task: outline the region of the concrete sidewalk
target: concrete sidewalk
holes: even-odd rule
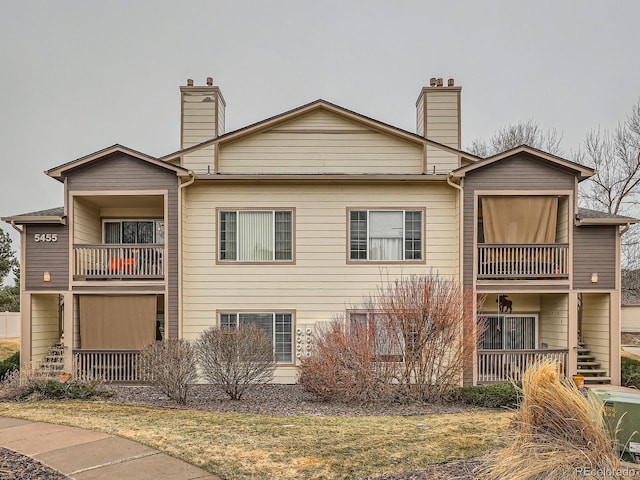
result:
[[[198,468],[148,447],[116,436],[77,428],[10,418],[0,417],[0,446],[21,453],[47,465],[73,479],[83,480],[94,479],[163,479],[186,480],[205,479],[214,480],[218,478]]]

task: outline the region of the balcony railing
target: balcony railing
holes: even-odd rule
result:
[[[544,350],[480,350],[477,355],[478,383],[485,384],[514,381],[518,381],[522,379],[525,371],[530,365],[543,360],[548,360],[557,364],[559,373],[563,375],[567,370],[567,362],[568,350],[564,349],[558,350],[542,349]]]
[[[84,244],[82,245],[74,245],[74,268],[73,273],[75,279],[87,279],[91,280],[104,279],[162,279],[164,275],[164,245],[151,244],[129,244],[125,245],[117,244],[108,244],[90,245]]]
[[[143,370],[140,366],[140,351],[117,351],[89,350],[74,350],[73,355],[73,378],[80,381],[125,382],[129,382],[133,383],[142,382],[146,380]]]
[[[568,244],[478,244],[478,279],[559,279],[568,278],[569,263],[568,258]]]

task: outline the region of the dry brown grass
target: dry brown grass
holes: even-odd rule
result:
[[[362,478],[368,475],[377,475],[423,469],[429,464],[479,456],[491,449],[504,446],[503,438],[513,416],[508,411],[480,410],[459,414],[401,417],[287,417],[229,414],[173,409],[165,409],[97,402],[68,402],[0,403],[0,415],[82,427],[117,435],[142,443],[201,467],[225,479],[288,479],[292,478],[327,479]]]
[[[483,472],[483,478],[495,480],[532,480],[536,479],[559,480],[582,478],[604,479],[621,478],[616,473],[620,468],[619,460],[615,454],[599,408],[590,404],[570,380],[559,378],[555,365],[545,362],[528,369],[523,382],[523,401],[515,419],[515,430],[508,447],[495,453]]]
[[[20,338],[8,338],[4,339],[0,339],[0,360],[4,360],[12,355],[16,352],[20,350]]]

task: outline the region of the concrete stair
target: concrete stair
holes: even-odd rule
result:
[[[577,354],[577,374],[583,376],[585,384],[611,384],[611,377],[607,375],[607,370],[601,368],[601,363],[597,361],[595,355],[592,354],[591,351],[585,343],[579,343]]]

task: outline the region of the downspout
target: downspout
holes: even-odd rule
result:
[[[195,175],[193,171],[189,170],[188,173],[189,177],[188,181],[180,184],[178,188],[178,338],[183,338],[183,273],[182,267],[183,259],[182,243],[183,231],[182,219],[183,199],[183,189],[194,183],[195,179]]]
[[[21,234],[23,233],[23,229],[20,228],[16,226],[15,221],[16,220],[12,220],[10,223],[13,228]]]
[[[463,269],[464,251],[464,199],[463,194],[464,190],[462,186],[452,181],[453,176],[450,172],[447,177],[447,184],[459,191],[459,225],[458,229],[459,235],[459,266],[460,284],[464,296],[464,273]],[[477,349],[476,342],[474,342],[473,353],[471,364],[471,381],[472,385],[475,385],[477,380]],[[473,330],[475,336],[475,326],[477,322],[475,311],[477,310],[476,301],[476,295],[472,288],[472,304],[471,306],[473,314]],[[463,375],[463,385],[464,383],[464,379],[465,375]]]

